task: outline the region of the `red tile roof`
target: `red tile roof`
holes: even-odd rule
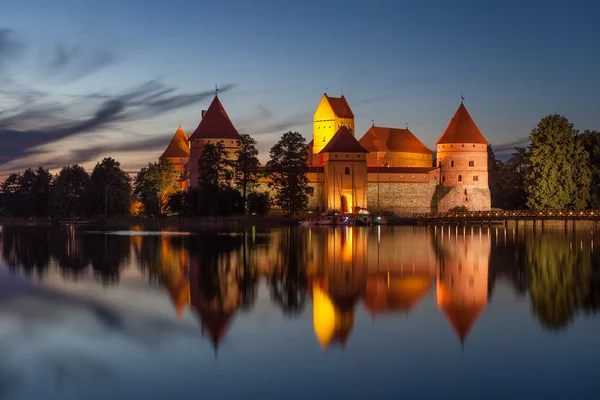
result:
[[[190,153],[189,148],[189,142],[185,133],[180,125],[177,130],[164,153],[160,157],[160,159],[169,158],[182,158],[189,157]]]
[[[240,135],[232,123],[218,97],[216,95],[196,129],[189,140],[206,138],[229,139],[240,139]]]
[[[367,173],[390,173],[421,174],[425,174],[438,169],[435,167],[380,167],[374,166],[376,167],[367,167]]]
[[[464,305],[460,304],[448,304],[441,307],[446,315],[448,320],[455,331],[462,344],[465,340],[470,330],[485,307],[485,304]]]
[[[380,151],[406,152],[410,153],[429,154],[434,153],[429,149],[408,129],[403,129],[382,127],[372,126],[359,141],[362,146],[371,152]]]
[[[436,144],[453,143],[461,143],[488,144],[488,143],[477,127],[463,104],[461,103],[454,116],[453,116],[444,132],[436,143]]]
[[[368,151],[360,145],[360,144],[352,134],[347,127],[343,126],[338,129],[336,133],[319,154],[324,153],[338,152],[355,153],[368,153]]]
[[[343,95],[339,98],[331,97],[326,94],[325,95],[328,101],[334,112],[338,118],[354,118],[354,115],[346,99]]]

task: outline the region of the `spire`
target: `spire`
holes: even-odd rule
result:
[[[218,89],[216,86],[215,93],[215,97],[203,117],[198,126],[192,135],[191,139],[212,138],[219,139],[219,138],[239,140],[240,136],[238,132],[232,123],[217,95],[218,93]]]
[[[465,99],[464,95],[461,93],[461,104],[462,106]]]
[[[485,138],[481,133],[471,117],[462,101],[456,112],[450,121],[444,132],[435,144],[456,143],[489,144]]]
[[[218,93],[219,89],[218,90],[218,85],[215,85],[215,97],[218,97]]]

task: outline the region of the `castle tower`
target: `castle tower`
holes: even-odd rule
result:
[[[232,123],[217,95],[216,94],[207,111],[202,111],[202,119],[194,132],[189,138],[190,144],[190,156],[188,164],[189,178],[189,187],[197,187],[199,174],[198,171],[198,161],[203,149],[206,144],[222,142],[230,157],[233,159],[240,145],[240,135]]]
[[[354,115],[343,94],[340,98],[330,97],[324,93],[314,115],[313,136],[312,146],[313,150],[313,156],[312,165],[322,165],[316,155],[320,153],[333,137],[340,127],[345,126],[354,136]]]
[[[438,210],[443,212],[457,206],[465,206],[472,211],[486,211],[491,209],[491,201],[488,183],[487,148],[488,143],[475,124],[462,102],[442,135],[436,144],[437,152],[437,165],[441,170],[440,182],[446,187],[438,193]]]
[[[328,210],[338,210],[342,212],[354,212],[357,207],[367,209],[367,165],[366,158],[368,151],[362,147],[347,127],[342,125],[328,143],[318,154],[324,168],[325,178],[323,196],[323,200]]]
[[[182,174],[181,187],[184,191],[187,187],[188,176],[187,166],[189,161],[190,155],[189,141],[185,132],[181,126],[179,126],[167,148],[159,158],[160,159],[167,159],[173,164],[178,172]]]

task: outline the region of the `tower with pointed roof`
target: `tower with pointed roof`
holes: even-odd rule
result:
[[[190,151],[188,137],[180,124],[167,148],[159,158],[160,159],[167,159],[173,164],[178,172],[182,174],[181,184],[181,188],[185,190],[187,187],[188,176],[187,178],[187,167],[190,156]]]
[[[343,126],[347,128],[350,133],[354,136],[354,115],[346,99],[343,95],[339,98],[331,97],[324,93],[314,115],[312,150],[313,156],[312,165],[322,165],[317,156],[335,135],[339,128]]]
[[[199,158],[206,144],[215,143],[219,142],[223,143],[231,159],[235,158],[235,154],[238,150],[240,145],[240,134],[234,126],[226,112],[216,93],[215,97],[207,110],[202,112],[202,118],[198,126],[189,139],[190,143],[190,156],[187,168],[189,172],[189,187],[196,187],[198,184],[198,164]]]
[[[438,191],[437,207],[439,211],[447,211],[457,206],[465,206],[472,211],[486,211],[491,209],[491,200],[488,182],[487,149],[488,143],[477,127],[461,100],[460,105],[436,144],[437,152],[437,165],[440,169],[440,180],[445,189]]]
[[[362,147],[353,135],[348,127],[342,125],[328,142],[326,146],[317,154],[323,166],[325,178],[323,194],[323,200],[328,210],[338,210],[345,213],[367,208],[367,167],[366,158],[368,151]]]

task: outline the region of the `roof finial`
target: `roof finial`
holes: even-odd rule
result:
[[[405,122],[405,129],[408,130],[409,129],[408,126],[408,122]]]
[[[326,86],[325,91],[326,96],[327,95],[328,89]]]
[[[343,97],[343,89],[340,89],[341,93],[341,97]]]
[[[373,128],[375,125],[374,121],[375,123],[375,121],[373,118],[371,121],[372,123]]]
[[[464,96],[461,92],[461,105],[462,105],[464,100],[465,100]]]
[[[215,97],[218,97],[218,93],[219,89],[218,90],[218,85],[215,85]]]

